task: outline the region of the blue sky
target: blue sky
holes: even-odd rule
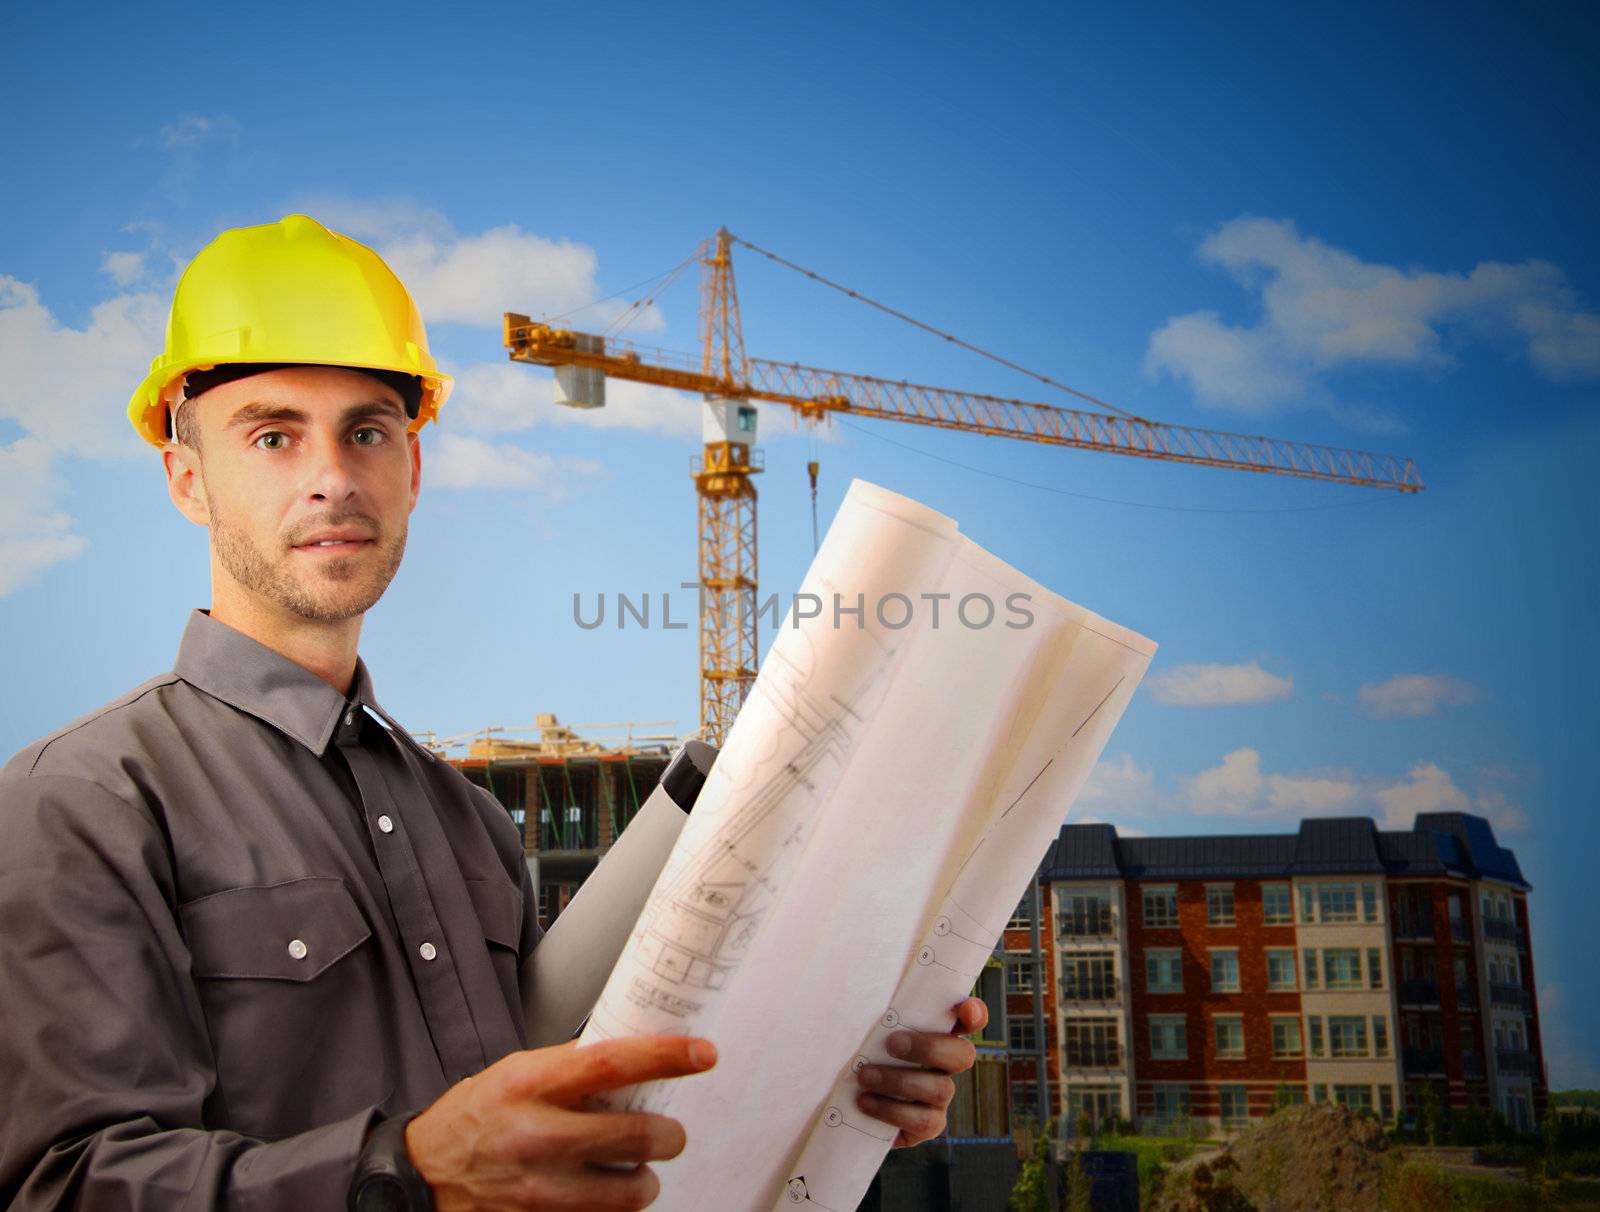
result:
[[[1600,848],[1590,776],[1596,708],[1594,457],[1600,432],[1600,284],[1594,16],[1579,5],[1520,12],[1486,6],[1100,11],[1062,6],[722,6],[450,7],[286,5],[244,18],[182,6],[14,13],[0,58],[13,97],[0,118],[0,645],[0,749],[13,750],[168,665],[187,609],[207,601],[203,534],[179,520],[121,410],[159,340],[175,272],[219,229],[303,209],[381,249],[411,282],[459,390],[425,444],[425,488],[405,569],[368,624],[363,648],[387,705],[415,728],[452,734],[554,711],[567,721],[696,721],[694,632],[579,630],[572,594],[668,592],[694,573],[693,401],[615,384],[605,413],[578,416],[549,404],[549,372],[503,363],[500,312],[565,313],[671,268],[720,225],[894,306],[1147,417],[1410,454],[1429,486],[1414,497],[1216,472],[854,420],[818,436],[823,524],[857,475],[925,501],[1047,585],[1160,641],[1161,653],[1079,811],[1146,832],[1283,830],[1307,812],[1362,812],[1405,826],[1416,809],[1459,807],[1487,815],[1532,879],[1537,964],[1553,1083],[1598,1085],[1589,857]],[[1063,398],[746,254],[736,261],[750,353],[1057,403]],[[772,410],[762,415],[761,576],[766,591],[793,592],[811,554],[806,434]],[[693,351],[696,299],[690,273],[635,330],[643,342]],[[574,326],[604,327],[615,302],[574,314]]]

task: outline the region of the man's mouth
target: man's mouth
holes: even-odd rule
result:
[[[315,535],[295,545],[295,550],[310,552],[333,553],[346,553],[371,546],[375,540],[359,531]]]

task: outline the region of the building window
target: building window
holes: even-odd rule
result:
[[[1013,912],[1007,926],[1009,928],[1027,928],[1031,926],[1032,920],[1032,890],[1025,892]]]
[[[1358,948],[1328,948],[1323,950],[1323,963],[1325,984],[1327,989],[1357,989],[1362,988],[1361,954]]]
[[[1086,892],[1058,893],[1058,901],[1061,911],[1057,917],[1058,933],[1061,937],[1103,937],[1113,934],[1113,912],[1110,894],[1099,890]]]
[[[1305,1085],[1290,1085],[1286,1084],[1281,1086],[1275,1091],[1274,1100],[1276,1106],[1304,1106],[1307,1100]]]
[[[1006,964],[1006,992],[1013,994],[1031,994],[1037,992],[1037,968],[1033,960],[1013,960]]]
[[[1346,1107],[1354,1111],[1373,1110],[1371,1086],[1335,1084],[1333,1088],[1334,1102],[1338,1105]]]
[[[1207,885],[1207,904],[1208,924],[1212,926],[1230,926],[1235,924],[1234,886],[1230,883],[1225,885]]]
[[[1308,1016],[1307,1021],[1310,1049],[1310,1055],[1318,1059],[1324,1055],[1324,1046],[1323,1025],[1321,1016]]]
[[[1011,1050],[1017,1052],[1038,1052],[1038,1036],[1033,1016],[1028,1016],[1008,1016],[1007,1026],[1008,1032],[1008,1044]]]
[[[1155,1118],[1159,1121],[1158,1132],[1164,1128],[1175,1135],[1188,1135],[1191,1103],[1188,1086],[1170,1085],[1155,1085],[1153,1092],[1153,1108]]]
[[[1319,1083],[1312,1086],[1312,1101],[1318,1103],[1323,1103],[1327,1101],[1327,1085]]]
[[[1384,1122],[1390,1122],[1394,1117],[1394,1104],[1393,1087],[1389,1085],[1380,1085],[1378,1089],[1379,1101],[1379,1117]]]
[[[1214,992],[1238,992],[1240,987],[1237,949],[1213,949],[1210,954],[1211,987]]]
[[[1016,1118],[1037,1122],[1039,1110],[1039,1097],[1037,1080],[1014,1080],[1010,1084],[1012,1115]]]
[[[1113,952],[1064,953],[1062,960],[1060,996],[1065,1001],[1116,1001],[1118,994]]]
[[[1246,1088],[1241,1085],[1221,1085],[1219,1089],[1221,1120],[1224,1127],[1235,1127],[1244,1123],[1248,1117],[1248,1109]]]
[[[1078,1068],[1098,1068],[1118,1066],[1121,1062],[1116,1019],[1069,1018],[1065,1022],[1065,1058],[1068,1066]]]
[[[1266,884],[1262,886],[1264,923],[1268,925],[1292,924],[1293,912],[1291,889],[1288,884]]]
[[[1226,1059],[1235,1059],[1244,1057],[1244,1039],[1242,1023],[1242,1017],[1237,1015],[1218,1015],[1213,1021],[1216,1057]]]
[[[1372,1016],[1373,1055],[1381,1058],[1389,1056],[1389,1048],[1387,1018],[1383,1016]]]
[[[1377,885],[1372,882],[1364,882],[1361,887],[1363,914],[1363,920],[1370,923],[1378,921],[1378,906],[1379,902]]]
[[[1174,927],[1178,925],[1177,891],[1175,886],[1147,887],[1142,892],[1142,918],[1144,926],[1148,928],[1161,928]]]
[[[1306,948],[1303,953],[1303,965],[1306,989],[1316,989],[1318,985],[1318,961],[1317,950],[1313,948]]]
[[[1277,991],[1292,990],[1296,989],[1296,973],[1295,954],[1292,949],[1268,949],[1266,953],[1268,986],[1269,990]]]
[[[1367,1019],[1359,1016],[1328,1016],[1328,1032],[1331,1058],[1368,1056],[1367,1041]]]
[[[1271,1018],[1272,1044],[1273,1056],[1277,1058],[1301,1056],[1303,1051],[1300,1022],[1296,1017],[1276,1017]]]
[[[1182,952],[1176,949],[1146,950],[1146,973],[1147,991],[1151,993],[1181,993],[1183,989],[1182,968]]]
[[[1353,883],[1323,883],[1318,885],[1318,916],[1321,923],[1345,923],[1357,921],[1357,886]]]
[[[1302,923],[1308,924],[1315,921],[1315,886],[1311,884],[1302,884],[1299,886],[1301,903],[1300,910],[1300,919]]]
[[[1186,1021],[1185,1016],[1161,1016],[1153,1015],[1148,1018],[1149,1027],[1151,1056],[1153,1060],[1181,1060],[1187,1058]]]
[[[1374,989],[1381,989],[1383,985],[1383,971],[1381,950],[1377,948],[1367,948],[1368,987]]]

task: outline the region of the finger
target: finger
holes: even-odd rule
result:
[[[516,1206],[556,1212],[635,1212],[654,1201],[660,1190],[660,1180],[648,1166],[617,1170],[578,1165],[530,1174],[519,1193],[521,1197]]]
[[[865,1114],[899,1129],[905,1143],[916,1143],[936,1137],[944,1130],[945,1116],[943,1110],[935,1110],[919,1103],[905,1102],[872,1094],[858,1095],[857,1104]]]
[[[521,1054],[531,1059],[525,1071],[519,1072],[512,1092],[524,1096],[538,1096],[559,1105],[574,1106],[590,1095],[643,1082],[695,1074],[711,1068],[716,1062],[716,1049],[709,1041],[685,1036],[643,1036],[609,1040],[582,1047],[568,1045]]]
[[[640,1164],[674,1158],[684,1150],[687,1136],[680,1122],[667,1116],[638,1112],[608,1113],[574,1112],[573,1116],[583,1121],[578,1137],[573,1142],[568,1156],[586,1162]]]
[[[954,1097],[955,1085],[952,1079],[944,1074],[922,1069],[867,1065],[858,1072],[858,1079],[865,1091],[911,1102],[920,1103],[941,1111],[948,1106]]]
[[[976,1050],[973,1044],[962,1036],[909,1030],[891,1033],[886,1043],[887,1049],[896,1058],[912,1064],[950,1074],[964,1072],[975,1064]]]
[[[957,1021],[953,1030],[955,1034],[966,1035],[979,1033],[987,1026],[989,1017],[987,1005],[980,998],[969,997],[956,1007]]]

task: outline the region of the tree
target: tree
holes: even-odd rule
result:
[[[1050,1160],[1052,1155],[1055,1120],[1046,1122],[1035,1143],[1032,1155],[1022,1165],[1008,1201],[1014,1212],[1051,1212],[1049,1185]]]

